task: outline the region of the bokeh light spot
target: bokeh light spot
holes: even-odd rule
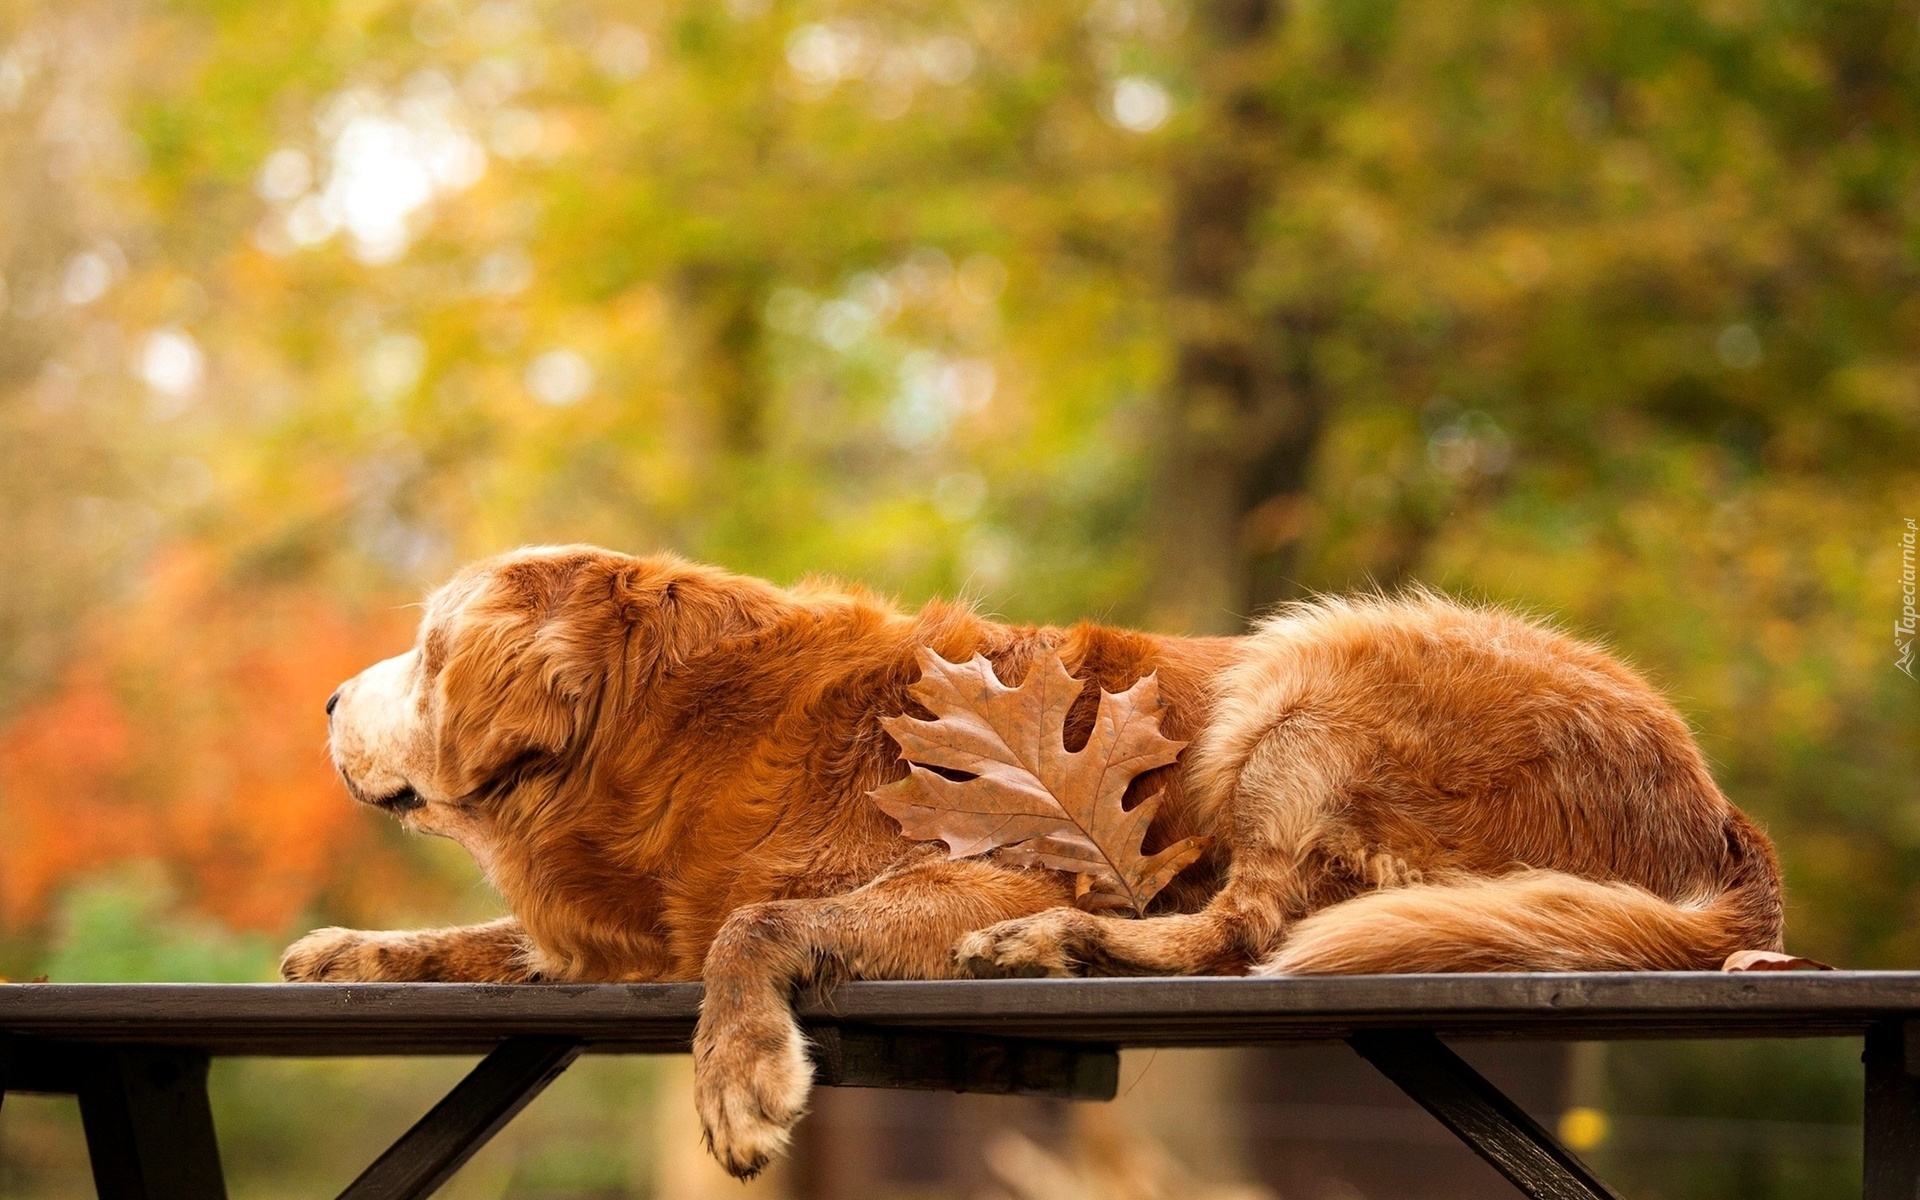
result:
[[[1171,112],[1171,99],[1162,84],[1143,76],[1126,76],[1117,81],[1111,91],[1108,114],[1113,123],[1132,132],[1141,133],[1151,132],[1165,123]]]
[[[152,330],[143,341],[136,362],[138,374],[156,393],[173,401],[184,401],[196,394],[204,382],[205,370],[204,356],[196,340],[183,329],[170,326]],[[179,411],[179,404],[161,404],[162,412]]]
[[[542,403],[555,406],[565,406],[577,403],[589,393],[594,381],[593,367],[581,353],[569,349],[555,349],[544,352],[532,360],[525,373],[525,382],[529,392]]]

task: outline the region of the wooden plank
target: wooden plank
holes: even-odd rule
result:
[[[226,1193],[206,1086],[208,1059],[203,1052],[173,1048],[123,1047],[97,1050],[73,1049],[88,1056],[77,1091],[98,1200],[225,1200]]]
[[[1867,1030],[1864,1053],[1865,1083],[1863,1194],[1866,1200],[1911,1200],[1920,1195],[1920,1021],[1886,1021]]]
[[[483,1054],[513,1036],[593,1037],[623,1051],[673,1052],[687,1050],[703,990],[696,984],[630,985],[310,984],[0,984],[0,1031],[56,1039],[189,1045],[224,1055],[305,1055]]]
[[[1576,1039],[1667,1037],[1858,1036],[1874,1023],[1920,1012],[1920,973],[1908,972],[1469,975],[1268,979],[1224,978],[855,982],[801,1007],[803,1021],[1133,1046],[1192,1046],[1340,1040],[1361,1029],[1422,1027],[1449,1037]],[[482,1052],[509,1036],[543,1036],[590,1041],[596,1051],[684,1053],[697,1020],[701,991],[697,984],[512,986],[451,984],[307,985],[41,985],[0,985],[0,1031],[60,1040],[183,1045],[218,1054],[361,1055]]]
[[[851,1026],[822,1026],[808,1030],[817,1082],[824,1086],[896,1088],[1042,1096],[1070,1100],[1110,1101],[1117,1092],[1119,1061],[1118,1047]]]
[[[583,1048],[578,1041],[526,1037],[510,1039],[499,1046],[341,1193],[340,1200],[416,1200],[432,1193],[571,1064]]]
[[[1620,1200],[1619,1196],[1524,1111],[1430,1033],[1416,1030],[1360,1032],[1348,1040],[1351,1046],[1532,1200]]]

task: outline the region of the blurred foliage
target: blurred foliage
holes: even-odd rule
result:
[[[835,571],[917,599],[962,590],[1013,619],[1096,617],[1219,631],[1277,596],[1415,579],[1528,607],[1607,641],[1658,679],[1693,720],[1728,792],[1775,833],[1788,872],[1792,948],[1853,967],[1920,964],[1920,690],[1893,667],[1903,519],[1920,515],[1919,24],[1894,0],[1502,0],[1465,7],[1241,0],[741,0],[616,4],[608,0],[12,0],[0,8],[0,723],[0,964],[14,974],[214,970],[216,937],[126,883],[85,883],[118,862],[154,862],[186,912],[275,938],[312,921],[394,922],[471,915],[490,903],[458,858],[401,841],[341,797],[325,763],[320,703],[339,679],[404,644],[411,600],[465,558],[527,541],[590,540],[636,550],[669,547],[781,580]],[[1192,219],[1223,163],[1248,187],[1245,210]],[[116,920],[172,929],[146,959],[113,949]],[[1244,378],[1184,373],[1221,345],[1244,352]]]
[[[1596,1167],[1621,1194],[1647,1200],[1706,1200],[1711,1197],[1807,1197],[1850,1195],[1860,1190],[1862,1088],[1858,1040],[1810,1039],[1801,1041],[1667,1042],[1613,1044],[1607,1047],[1603,1100],[1611,1110],[1615,1137],[1591,1155]]]
[[[1203,334],[1166,280],[1170,193],[1229,134],[1260,137],[1266,179],[1224,319],[1254,321],[1287,366],[1281,382],[1323,413],[1302,494],[1250,495],[1228,542],[1250,561],[1284,551],[1288,591],[1417,577],[1555,613],[1649,668],[1696,720],[1731,792],[1783,836],[1799,949],[1857,965],[1914,961],[1916,692],[1890,668],[1904,499],[1914,496],[1920,307],[1912,298],[1917,29],[1899,5],[1490,4],[1456,15],[1384,4],[1291,6],[1237,54],[1271,120],[1253,131],[1207,121],[1215,48],[1172,3],[630,6],[366,3],[14,5],[0,65],[5,317],[0,319],[0,499],[10,531],[0,607],[0,806],[34,831],[11,848],[2,892],[8,928],[32,927],[51,888],[92,862],[160,849],[228,920],[279,928],[375,851],[326,785],[315,697],[404,635],[402,603],[468,556],[535,539],[672,547],[778,578],[836,570],[915,597],[962,588],[1015,618],[1094,615],[1217,628],[1235,607],[1156,607],[1151,488],[1168,364]],[[1198,404],[1182,413],[1233,439],[1245,414]]]
[[[92,879],[64,894],[55,921],[55,933],[45,965],[48,976],[70,982],[135,982],[153,980],[192,982],[254,982],[274,979],[277,948],[259,933],[237,934],[228,925],[178,908],[176,895],[150,863]]]

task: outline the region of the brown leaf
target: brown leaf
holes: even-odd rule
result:
[[[1771,971],[1829,971],[1837,969],[1830,965],[1807,957],[1792,956],[1777,952],[1750,950],[1736,952],[1728,956],[1721,969],[1728,972]]]
[[[1160,736],[1157,676],[1149,675],[1121,694],[1101,693],[1092,735],[1081,751],[1067,752],[1064,741],[1065,716],[1082,689],[1053,651],[1037,658],[1020,688],[1004,687],[982,655],[958,665],[922,649],[922,676],[910,693],[936,717],[932,722],[903,716],[883,721],[910,764],[909,778],[874,791],[876,804],[900,821],[905,837],[946,842],[951,858],[963,858],[1002,848],[1007,862],[1048,867],[1075,874],[1077,902],[1089,909],[1127,908],[1142,914],[1149,899],[1203,852],[1211,839],[1190,837],[1147,857],[1140,849],[1162,797],[1157,793],[1128,810],[1122,800],[1135,775],[1173,762],[1186,744]],[[951,780],[929,768],[968,773],[971,779]]]

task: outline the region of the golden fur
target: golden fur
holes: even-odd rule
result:
[[[863,592],[813,584],[787,589],[679,560],[568,547],[517,552],[467,568],[429,601],[417,647],[348,681],[330,704],[335,761],[355,798],[393,810],[408,827],[459,839],[516,915],[478,927],[405,932],[317,931],[287,950],[288,979],[695,980],[708,985],[696,1045],[696,1100],[711,1148],[732,1172],[750,1175],[782,1149],[811,1079],[789,998],[798,984],[835,978],[944,978],[970,974],[1268,973],[1715,968],[1733,950],[1780,948],[1783,906],[1769,841],[1719,793],[1682,719],[1643,681],[1602,651],[1520,617],[1428,595],[1296,605],[1241,638],[1185,640],[1086,624],[1065,628],[1002,625],[943,601],[909,614]],[[1199,833],[1216,841],[1137,921],[1076,910],[1064,878],[908,843],[866,795],[905,772],[880,719],[907,710],[921,646],[956,662],[981,652],[1010,685],[1049,647],[1088,688],[1067,721],[1070,745],[1086,739],[1097,696],[1159,672],[1167,735],[1194,741],[1183,763],[1142,776],[1133,793],[1166,792],[1147,848]]]

